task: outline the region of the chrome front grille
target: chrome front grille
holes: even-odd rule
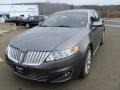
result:
[[[24,53],[17,49],[18,48],[9,47],[8,50],[8,57],[13,61],[17,63],[22,61],[24,56]]]
[[[45,52],[33,51],[29,51],[28,53],[27,51],[24,61],[24,63],[22,64],[27,65],[39,65],[47,58],[50,53],[51,52]]]
[[[13,61],[17,63],[22,63],[24,65],[39,65],[47,58],[50,53],[51,52],[45,52],[35,51],[31,51],[24,53],[22,52],[18,49],[11,47],[9,47],[8,50],[8,57]]]

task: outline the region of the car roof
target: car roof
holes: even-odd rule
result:
[[[72,9],[74,10],[69,10],[57,12],[55,13],[66,13],[79,12],[87,12],[88,13],[96,10],[92,9]]]

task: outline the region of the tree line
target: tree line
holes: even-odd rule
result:
[[[49,15],[55,12],[67,10],[74,9],[94,9],[98,11],[101,15],[102,17],[107,18],[120,18],[120,5],[108,5],[104,6],[90,5],[86,5],[78,6],[66,4],[55,3],[51,3],[45,2],[47,3],[21,3],[21,4],[30,5],[38,5],[39,13],[41,15],[46,14],[44,15]],[[20,3],[18,4],[20,5]]]

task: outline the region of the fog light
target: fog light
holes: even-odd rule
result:
[[[68,77],[71,75],[71,71],[67,72],[66,71],[65,76]]]

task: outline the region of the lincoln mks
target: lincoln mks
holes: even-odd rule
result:
[[[78,77],[81,78],[86,78],[89,74],[91,69],[92,59],[99,46],[103,44],[104,39],[105,29],[104,24],[101,18],[95,10],[81,9],[79,10],[72,10],[57,12],[52,15],[49,16],[45,21],[41,23],[37,26],[26,31],[11,40],[7,48],[6,47],[5,55],[7,64],[11,67],[14,72],[14,73],[23,78],[42,82],[48,82],[55,83],[64,82]]]

